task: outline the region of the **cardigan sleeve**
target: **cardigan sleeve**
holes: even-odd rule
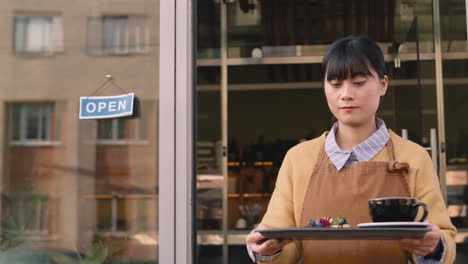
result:
[[[414,197],[427,205],[429,210],[428,216],[425,221],[431,222],[438,225],[441,229],[443,238],[446,248],[446,253],[442,263],[453,263],[456,256],[456,246],[454,238],[456,233],[456,228],[452,225],[440,188],[439,181],[435,170],[433,167],[431,159],[426,151],[421,151],[423,152],[415,162],[415,164],[410,164],[414,174]]]
[[[261,222],[271,228],[292,227],[297,227],[294,212],[293,184],[293,165],[290,152],[288,152],[285,157],[279,172],[276,183],[275,189],[273,193],[266,213]],[[297,263],[300,257],[300,243],[297,241],[289,244],[284,247],[282,252],[272,261],[266,262],[258,262],[261,263]]]

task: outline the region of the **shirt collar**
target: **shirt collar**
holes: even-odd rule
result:
[[[381,151],[388,141],[390,137],[385,122],[381,119],[376,118],[376,123],[378,128],[370,137],[360,144],[354,147],[350,150],[341,150],[336,141],[335,134],[338,127],[338,122],[335,122],[330,132],[327,136],[325,142],[325,151],[328,156],[337,169],[337,170],[341,170],[345,165],[353,152],[358,161],[368,161],[372,159],[377,153]]]

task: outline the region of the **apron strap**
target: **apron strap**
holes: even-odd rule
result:
[[[391,137],[390,137],[387,142],[386,144],[389,156],[389,159],[390,161],[395,160],[394,149],[393,143]]]
[[[410,168],[409,163],[405,162],[399,162],[395,160],[393,143],[391,138],[388,139],[387,146],[389,154],[388,171],[391,172],[400,172],[400,178],[402,182],[405,187],[405,191],[409,197],[410,196],[411,196],[409,185],[407,181],[407,176],[406,178],[409,168]]]
[[[407,173],[410,166],[409,167],[409,163],[405,162],[399,162],[395,160],[394,148],[393,143],[391,138],[390,137],[386,145],[389,153],[389,164],[388,169],[390,172],[394,172],[398,171],[402,172],[402,173],[405,177]]]

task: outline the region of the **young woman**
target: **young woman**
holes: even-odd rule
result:
[[[379,197],[414,197],[429,206],[429,213],[426,221],[430,222],[431,231],[419,239],[402,239],[398,241],[351,240],[331,241],[322,240],[286,241],[267,239],[257,232],[253,231],[247,236],[247,246],[254,261],[272,263],[321,263],[408,263],[408,261],[419,263],[452,263],[455,258],[455,245],[454,238],[456,231],[450,220],[441,194],[437,176],[429,156],[425,149],[410,141],[403,139],[387,128],[383,120],[376,118],[376,114],[381,98],[386,93],[388,86],[388,79],[382,51],[376,44],[364,37],[351,36],[334,42],[323,59],[324,83],[325,93],[329,108],[337,120],[330,131],[315,139],[301,143],[289,150],[284,159],[268,209],[258,229],[305,226],[310,219],[317,219],[327,216],[345,216],[353,228],[359,223],[371,222],[367,203],[368,199]]]

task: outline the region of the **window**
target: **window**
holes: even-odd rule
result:
[[[57,229],[57,224],[53,217],[54,213],[58,210],[58,202],[56,198],[53,198],[46,195],[29,192],[12,192],[4,195],[5,201],[5,210],[9,216],[7,220],[6,219],[7,228],[12,228],[20,236],[52,235],[53,231]]]
[[[144,16],[114,15],[109,16],[104,16],[97,18],[88,18],[88,53],[93,54],[124,55],[142,53],[147,52],[148,34],[146,24],[146,20]]]
[[[47,55],[63,50],[62,23],[60,16],[35,16],[17,15],[15,18],[15,43],[14,47],[17,54],[43,54]]]
[[[155,206],[155,200],[157,196],[153,194],[114,194],[110,195],[104,195],[97,199],[96,198],[97,214],[97,231],[101,233],[112,232],[110,233],[119,232],[147,233],[151,228],[149,223],[153,221],[148,209]]]
[[[145,128],[140,127],[145,124],[139,119],[127,119],[119,118],[117,119],[104,119],[98,120],[98,140],[102,142],[102,143],[111,141],[114,142],[122,142],[131,141],[146,140]]]
[[[52,103],[13,103],[11,111],[11,138],[12,142],[22,143],[33,142],[47,142],[52,140],[51,130],[52,130],[54,108]]]

